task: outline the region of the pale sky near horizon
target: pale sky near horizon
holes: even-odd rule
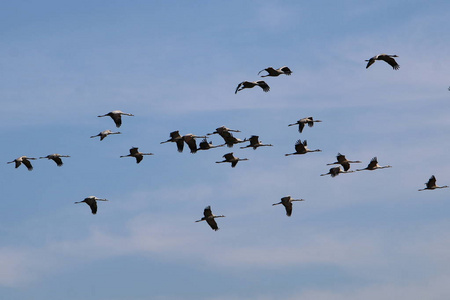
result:
[[[63,1],[2,1],[1,6],[0,88],[2,108],[0,176],[4,193],[0,205],[0,299],[67,300],[166,300],[197,299],[232,300],[255,299],[376,300],[381,299],[448,300],[450,274],[449,189],[419,192],[431,175],[436,175],[438,185],[450,185],[450,90],[450,4],[443,1],[340,1],[226,1]],[[219,148],[192,154],[187,150],[180,154],[173,143],[162,144],[173,130],[202,136],[223,125],[242,131],[234,135],[241,139],[254,135],[275,146],[257,149]],[[389,169],[342,174],[334,178],[318,175],[327,173],[338,152],[364,163],[351,165],[353,170],[366,167],[372,157],[377,156],[380,165],[392,165]],[[258,71],[270,66],[277,68],[285,65],[291,68],[293,75],[263,78],[272,88],[267,94],[257,87],[234,93],[238,82],[259,80]],[[33,161],[34,171],[6,163],[20,156],[39,157],[54,153],[69,155],[61,168],[44,159]],[[380,60],[367,69],[365,60],[379,53],[396,54],[400,69],[396,71]],[[213,232],[205,222],[195,223],[209,204],[215,214],[227,216],[216,220],[221,230]],[[134,118],[123,116],[123,124],[118,130],[110,118],[96,118],[114,109],[134,114]],[[282,206],[271,206],[287,195],[306,200],[294,203],[293,215],[288,219]],[[134,146],[155,154],[136,164],[134,158],[118,158]],[[324,121],[300,132],[286,125],[308,116]],[[98,213],[92,216],[86,204],[73,204],[91,195],[110,200],[98,204]],[[309,148],[323,152],[290,156],[298,139],[307,140]],[[231,168],[229,164],[215,164],[231,150],[237,157],[250,159]],[[122,131],[101,141],[89,137],[107,129]],[[223,139],[214,134],[209,140],[220,145]]]

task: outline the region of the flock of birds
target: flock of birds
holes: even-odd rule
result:
[[[233,132],[240,132],[242,131],[220,126],[214,131],[203,136],[199,136],[191,134],[181,135],[179,131],[174,131],[170,133],[170,137],[167,141],[162,141],[161,144],[168,143],[175,143],[178,152],[182,152],[185,144],[189,147],[191,153],[195,153],[200,150],[207,150],[226,146],[230,148],[237,144],[249,142],[249,144],[239,149],[252,148],[255,150],[260,147],[273,146],[272,144],[264,144],[260,141],[259,136],[253,135],[250,138],[240,139],[233,136]],[[341,165],[329,169],[328,173],[319,175],[324,176],[328,175],[334,177],[342,173],[350,173],[367,170],[371,171],[379,169],[391,168],[391,165],[381,166],[378,163],[377,157],[373,157],[367,167],[362,169],[350,170],[351,164],[363,162],[348,160],[343,154],[338,153],[335,160],[337,161],[326,165]],[[400,66],[395,60],[396,55],[379,54],[367,60],[367,64],[366,68],[368,68],[378,60],[386,61],[394,70],[398,70]],[[238,84],[235,93],[250,88],[258,86],[265,92],[269,92],[271,87],[264,81],[261,80],[257,81],[244,81]],[[209,205],[204,210],[203,215],[205,216],[195,222],[206,221],[213,230],[217,231],[219,228],[214,218],[226,217],[223,215],[214,215]],[[277,77],[280,75],[291,75],[292,71],[288,67],[284,66],[277,69],[270,67],[262,70],[258,73],[267,72],[260,77]],[[307,146],[307,141],[299,139],[295,145],[295,152],[286,154],[285,156],[306,154],[310,152],[321,152],[320,149],[309,150]],[[135,116],[132,114],[123,112],[119,110],[115,110],[103,115],[97,117],[111,117],[118,129],[122,124],[122,116]],[[298,130],[301,134],[306,126],[313,127],[315,123],[322,122],[321,120],[316,120],[312,117],[305,117],[288,126],[298,126]],[[281,197],[281,201],[273,204],[273,206],[281,204],[285,207],[286,214],[289,218],[292,214],[292,202],[299,201],[306,201],[303,199],[295,199],[290,196]],[[34,170],[30,160],[36,160],[37,158],[21,156],[7,163],[15,163],[15,168],[18,168],[22,163],[29,171]],[[146,153],[140,152],[138,147],[133,147],[129,150],[129,154],[120,156],[120,158],[127,157],[134,157],[138,165],[146,155],[155,155],[152,153]],[[98,198],[94,196],[89,196],[83,200],[75,203],[85,203],[90,207],[92,214],[97,214],[97,201],[109,201],[106,199]],[[235,157],[233,151],[223,155],[224,160],[215,163],[231,163],[232,168],[236,167],[239,161],[246,161],[249,159]],[[57,153],[38,158],[53,160],[60,168],[63,164],[62,158],[67,158],[71,156],[67,155],[61,155]],[[448,186],[437,186],[434,174],[425,184],[425,188],[418,191],[448,188]],[[223,138],[224,143],[219,145],[214,145],[206,139],[213,134],[217,134]],[[121,132],[114,132],[110,130],[105,130],[90,138],[100,137],[100,142],[110,135],[121,134]],[[197,145],[196,138],[202,138],[202,141]]]

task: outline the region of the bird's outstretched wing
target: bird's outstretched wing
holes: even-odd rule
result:
[[[116,125],[117,129],[118,128],[120,127],[122,123],[121,116],[120,114],[112,114],[111,117],[114,121]]]
[[[62,159],[60,157],[56,156],[52,157],[52,159],[57,165],[58,166],[62,166],[63,164]]]
[[[304,153],[306,151],[305,146],[302,142],[301,140],[298,140],[295,145],[296,154],[297,153]]]
[[[137,154],[138,152],[138,147],[133,147],[128,151],[130,151],[130,155],[132,155],[132,156]]]
[[[268,84],[264,81],[258,81],[257,84],[258,82],[258,86],[260,86],[263,90],[265,92],[269,92],[270,90],[270,88]]]
[[[395,59],[390,56],[386,56],[388,55],[382,57],[382,59],[386,62],[393,67],[394,70],[398,70],[400,67],[396,61],[395,60]]]
[[[375,57],[370,58],[369,60],[365,60],[368,61],[367,66],[366,64],[366,69],[370,67],[375,61]]]
[[[27,168],[30,172],[31,171],[33,170],[33,165],[32,167],[31,162],[26,159],[25,160],[24,158],[23,163]]]
[[[235,94],[237,94],[237,93],[242,85],[243,85],[243,82],[242,82],[240,83],[239,83],[235,91]]]
[[[292,74],[292,71],[286,66],[283,67],[279,69],[285,74],[288,75],[288,76]]]

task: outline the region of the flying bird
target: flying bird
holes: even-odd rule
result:
[[[282,74],[288,75],[288,76],[292,74],[292,72],[287,66],[283,66],[283,67],[276,69],[272,68],[274,67],[269,67],[258,72],[258,76],[261,72],[265,71],[269,74],[261,76],[262,77],[266,77],[270,76],[272,77],[276,77]]]
[[[135,157],[136,159],[136,163],[140,163],[143,159],[143,156],[146,155],[155,155],[152,153],[145,153],[139,152],[138,147],[133,147],[129,149],[130,153],[130,154],[122,156],[120,156],[121,158],[124,157]]]
[[[437,186],[436,183],[436,179],[434,175],[432,175],[428,181],[426,184],[425,182],[426,188],[422,189],[419,189],[419,191],[428,190],[432,190],[440,188],[448,188],[448,186],[447,185],[443,186]]]
[[[339,167],[330,168],[328,173],[322,174],[319,176],[331,175],[331,177],[334,177],[340,174],[341,173],[351,173],[355,171],[342,171],[340,167],[338,166]]]
[[[100,137],[100,141],[101,141],[106,137],[109,135],[114,134],[121,134],[121,132],[113,132],[110,130],[106,130],[101,132],[97,135],[92,136],[89,138],[94,138],[99,136]]]
[[[319,149],[311,150],[307,148],[307,140],[304,140],[303,143],[300,139],[296,142],[295,146],[295,150],[296,152],[288,154],[284,154],[286,155],[284,156],[305,154],[309,152],[319,152],[323,151]]]
[[[220,126],[222,127],[216,128],[216,130],[214,132],[206,134],[209,135],[217,134],[221,135],[225,133],[226,132],[241,132],[240,130],[236,130],[228,128],[224,126]]]
[[[350,168],[350,163],[361,163],[361,161],[350,161],[346,159],[345,155],[338,153],[336,157],[337,158],[337,162],[327,164],[327,165],[331,165],[338,164],[342,165],[344,169],[344,171],[348,171]]]
[[[246,139],[242,140],[233,136],[234,135],[230,132],[226,131],[227,132],[223,132],[221,135],[224,140],[225,144],[230,148],[234,146],[233,145],[240,143],[246,142],[248,140]]]
[[[97,212],[97,201],[107,201],[109,200],[105,199],[98,198],[94,196],[90,196],[86,198],[83,201],[75,202],[75,204],[82,203],[86,203],[90,207],[92,214],[96,214]]]
[[[286,211],[286,215],[289,217],[291,216],[292,212],[292,202],[295,201],[304,201],[304,199],[293,199],[290,195],[281,198],[281,202],[273,204],[271,205],[273,206],[281,204],[285,207]]]
[[[53,160],[59,167],[63,165],[63,161],[62,161],[61,157],[71,157],[67,155],[62,155],[55,153],[56,154],[51,154],[44,157],[39,157],[40,159],[44,159],[46,158],[50,160]]]
[[[366,68],[366,69],[370,67],[376,60],[382,60],[384,61],[393,67],[394,70],[398,70],[400,67],[396,61],[395,61],[394,57],[399,57],[396,55],[380,54],[373,57],[368,60],[364,60],[368,62]]]
[[[301,134],[306,124],[310,127],[313,127],[315,122],[323,122],[320,120],[314,120],[313,117],[306,117],[297,121],[296,123],[290,124],[287,126],[292,126],[299,125],[299,126],[298,130]]]
[[[204,138],[199,144],[199,146],[197,150],[208,150],[210,149],[224,146],[226,144],[217,145],[213,145],[212,142],[208,142],[206,138]]]
[[[219,228],[215,220],[214,220],[215,218],[226,217],[223,215],[217,215],[217,216],[212,213],[211,208],[212,207],[208,206],[204,209],[204,218],[203,216],[200,220],[194,221],[197,222],[206,221],[213,230],[215,231],[219,230]]]
[[[372,159],[366,168],[362,169],[358,169],[355,171],[372,170],[387,168],[391,168],[391,166],[390,165],[382,166],[378,165],[377,157],[373,157]]]
[[[25,156],[21,156],[21,157],[14,159],[13,161],[7,162],[7,164],[14,163],[15,163],[15,168],[18,168],[22,163],[26,166],[29,171],[32,171],[33,169],[33,167],[30,161],[28,160],[36,160],[36,158],[33,158]]]
[[[268,85],[265,81],[256,81],[252,82],[246,81],[242,81],[244,82],[239,83],[235,91],[235,94],[237,94],[237,92],[247,88],[252,88],[256,86],[258,86],[262,88],[264,92],[269,92],[270,88]]]
[[[230,162],[232,167],[234,168],[240,160],[241,161],[245,161],[249,159],[245,158],[244,159],[236,158],[233,154],[233,152],[223,155],[223,157],[226,159],[215,163],[219,163]]]
[[[259,140],[259,136],[253,135],[247,140],[251,143],[250,144],[244,147],[239,147],[242,149],[248,148],[251,147],[255,150],[259,147],[264,146],[274,146],[271,144],[264,144],[260,141]]]
[[[184,140],[182,136],[180,134],[178,130],[170,133],[170,139],[167,140],[160,143],[161,144],[169,142],[174,142],[176,143],[178,152],[182,152],[184,148]]]
[[[123,115],[130,116],[134,116],[133,114],[125,113],[119,110],[114,110],[116,111],[112,111],[104,115],[100,115],[97,117],[102,117],[109,116],[112,118],[115,123],[117,128],[118,128],[121,126],[122,122],[121,116]]]

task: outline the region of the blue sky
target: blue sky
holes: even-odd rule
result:
[[[449,97],[450,4],[439,1],[381,1],[363,4],[359,1],[317,1],[311,4],[298,1],[229,1],[225,2],[149,1],[39,1],[2,2],[1,7],[0,88],[2,108],[1,132],[3,165],[0,169],[3,195],[0,205],[0,298],[5,299],[128,300],[229,299],[313,299],[320,300],[395,299],[449,299],[450,231],[448,189],[418,192],[431,175],[436,175],[438,185],[450,184]],[[275,145],[256,150],[231,148],[237,157],[250,159],[232,168],[227,164],[216,164],[229,149],[177,153],[174,143],[159,145],[174,131],[203,135],[222,125],[243,131],[236,138],[258,135],[263,142]],[[381,165],[393,165],[388,169],[322,177],[338,152],[363,163],[352,168],[364,168],[375,155]],[[259,87],[233,94],[238,82],[259,80],[257,73],[265,67],[290,66],[293,75],[266,79],[272,90],[265,94]],[[38,157],[54,153],[71,155],[60,169],[50,160],[33,161],[32,173],[5,163],[23,155]],[[102,140],[88,138],[106,129],[117,130],[110,118],[96,118],[115,109],[136,115],[123,118],[122,133]],[[379,61],[366,70],[364,60],[380,53],[398,54],[399,71]],[[209,204],[215,214],[227,215],[217,221],[221,230],[214,232],[204,223],[195,223]],[[292,218],[286,218],[283,207],[271,205],[287,194],[307,201],[294,203]],[[286,157],[298,139],[307,139],[309,147],[323,152]],[[323,121],[299,134],[296,128],[286,126],[307,115]],[[99,204],[98,214],[93,216],[86,205],[72,203],[91,195],[110,200]],[[133,146],[154,154],[137,165],[133,159],[121,158]],[[223,141],[216,134],[210,138],[216,145]]]

